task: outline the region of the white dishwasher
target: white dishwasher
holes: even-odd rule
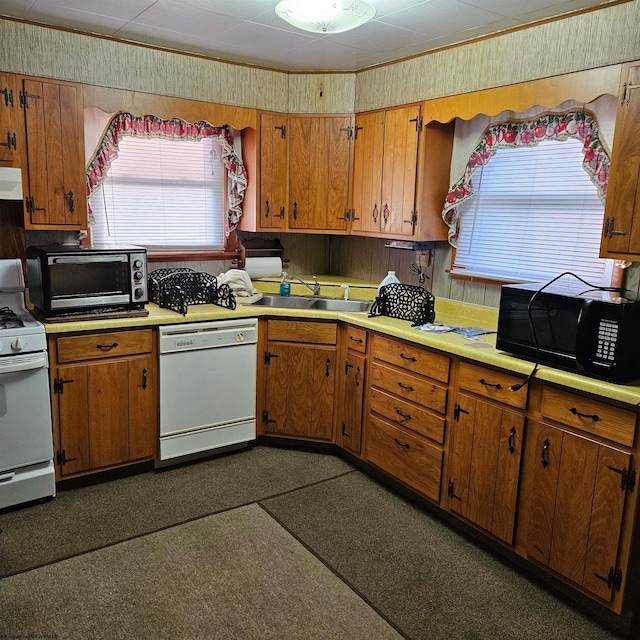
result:
[[[161,326],[159,330],[159,379],[160,439],[158,467],[205,455],[211,452],[244,446],[256,436],[257,319],[249,319],[189,323]]]

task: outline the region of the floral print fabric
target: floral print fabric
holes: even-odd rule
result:
[[[97,189],[105,178],[113,160],[117,157],[119,141],[126,135],[152,137],[166,137],[180,139],[198,140],[209,137],[214,137],[222,148],[223,161],[227,170],[230,181],[225,229],[226,236],[236,228],[242,215],[242,204],[247,186],[247,174],[245,166],[234,150],[232,133],[227,125],[215,126],[203,121],[195,123],[190,123],[178,118],[163,120],[155,116],[149,115],[137,117],[129,113],[120,112],[114,116],[107,127],[101,142],[87,169],[86,176],[87,198]]]
[[[582,140],[584,153],[583,166],[597,189],[600,198],[603,203],[606,197],[610,163],[609,155],[601,140],[596,120],[593,114],[585,109],[563,113],[545,113],[533,120],[523,121],[509,121],[492,125],[485,130],[480,141],[471,154],[462,177],[451,187],[445,199],[442,216],[449,229],[448,235],[450,244],[455,247],[457,243],[459,227],[459,218],[458,207],[473,194],[472,176],[476,169],[486,164],[499,148],[534,146],[544,140],[554,140],[561,141],[570,138]]]

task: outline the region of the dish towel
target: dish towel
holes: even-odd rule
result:
[[[254,295],[259,292],[253,286],[250,278],[246,271],[239,269],[231,269],[226,272],[220,274],[217,278],[219,283],[228,285],[233,291],[236,296],[244,296],[246,297]]]

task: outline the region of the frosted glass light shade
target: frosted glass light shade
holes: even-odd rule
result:
[[[276,14],[291,25],[310,32],[331,34],[344,32],[355,28],[365,23],[373,18],[375,14],[375,8],[363,0],[281,0],[275,8]]]

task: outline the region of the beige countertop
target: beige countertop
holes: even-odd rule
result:
[[[54,334],[83,331],[109,330],[248,317],[278,317],[298,319],[317,319],[338,320],[446,352],[484,364],[501,368],[527,376],[532,369],[533,363],[495,349],[496,333],[485,334],[472,341],[454,332],[442,333],[430,333],[411,327],[409,322],[386,317],[370,317],[365,313],[348,313],[317,310],[293,309],[253,306],[249,302],[255,300],[256,296],[244,300],[238,295],[236,309],[232,311],[215,305],[191,305],[186,316],[153,304],[147,305],[148,315],[140,317],[57,322],[44,324],[47,334]],[[541,365],[536,371],[535,378],[633,405],[640,405],[640,380],[627,384],[615,384]],[[477,326],[489,329],[496,329],[498,309],[445,299],[436,299],[436,322],[463,327]],[[374,299],[378,285],[329,276],[320,279],[323,296],[342,297],[343,290],[339,285],[348,282],[352,299]],[[279,281],[267,280],[253,283],[261,292],[270,293],[278,291]],[[301,284],[291,288],[294,295],[304,295],[308,292]]]

